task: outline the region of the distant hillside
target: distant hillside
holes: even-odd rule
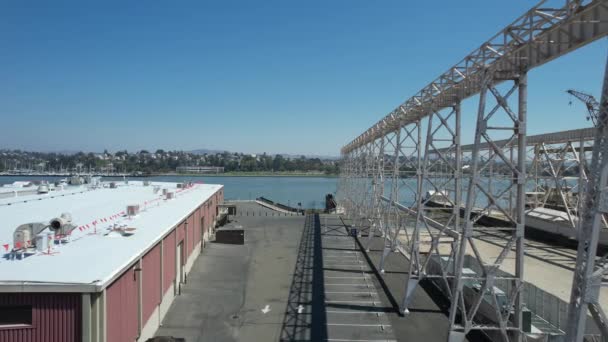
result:
[[[303,154],[305,155],[303,156],[310,159],[313,158],[317,158],[323,160],[337,160],[341,158],[338,156],[317,155],[315,155]],[[292,159],[297,158],[299,158],[303,155],[299,154],[287,154],[281,153],[280,155],[286,158]]]
[[[188,152],[199,155],[224,153],[225,152],[233,153],[233,152],[225,150],[201,149],[198,149],[189,151]],[[309,159],[314,158],[318,158],[324,160],[337,160],[341,158],[337,156],[317,155],[304,154],[304,158],[305,157]],[[266,154],[270,156],[280,155],[288,159],[295,159],[300,158],[303,154],[297,154],[280,153],[276,154]],[[252,153],[258,155],[262,155],[263,153]],[[246,154],[251,154],[249,153],[243,153]]]
[[[228,152],[230,151],[222,150],[203,149],[195,149],[197,150],[192,150],[188,152],[199,155],[210,154],[214,154]]]

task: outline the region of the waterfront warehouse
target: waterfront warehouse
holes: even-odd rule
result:
[[[134,182],[117,182],[75,187],[71,190],[0,199],[0,246],[2,253],[0,266],[0,342],[42,341],[49,342],[103,342],[144,341],[153,336],[173,300],[180,292],[180,285],[185,282],[189,271],[215,226],[218,214],[218,204],[223,202],[223,185]]]

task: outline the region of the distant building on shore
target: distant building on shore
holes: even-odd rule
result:
[[[224,167],[210,166],[180,166],[176,168],[176,172],[179,173],[202,173],[200,174],[209,173],[223,173],[224,171]]]

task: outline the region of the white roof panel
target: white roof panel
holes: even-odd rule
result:
[[[65,284],[95,285],[98,289],[106,286],[118,273],[138,258],[173,227],[180,223],[194,210],[220,189],[223,185],[197,184],[182,191],[177,188],[177,183],[151,183],[176,192],[175,200],[161,200],[162,190],[155,194],[152,186],[143,186],[143,182],[131,182],[127,185],[120,183],[117,189],[103,188],[90,190],[83,187],[48,195],[34,195],[0,199],[0,256],[0,285]],[[46,222],[65,212],[70,213],[74,224],[79,227],[72,232],[69,243],[61,245],[55,245],[51,253],[36,252],[32,255],[22,258],[12,253],[13,243],[13,232],[19,225],[34,222]],[[129,237],[106,235],[108,228],[115,224],[125,224],[136,229],[135,233]],[[139,204],[141,209],[140,214],[130,219],[124,215],[127,205]]]

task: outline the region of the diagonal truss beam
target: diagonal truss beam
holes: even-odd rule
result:
[[[433,108],[438,109],[451,106],[455,102],[480,93],[482,89],[482,76],[485,69],[490,68],[509,78],[512,73],[524,69],[530,70],[579,48],[608,34],[608,4],[603,0],[584,1],[578,0],[546,0],[539,3],[487,41],[451,68],[395,109],[369,129],[342,148],[342,153],[345,154],[360,146],[364,145],[393,130],[396,125],[417,121],[431,114]],[[492,80],[492,85],[502,83],[503,79],[499,77]]]

